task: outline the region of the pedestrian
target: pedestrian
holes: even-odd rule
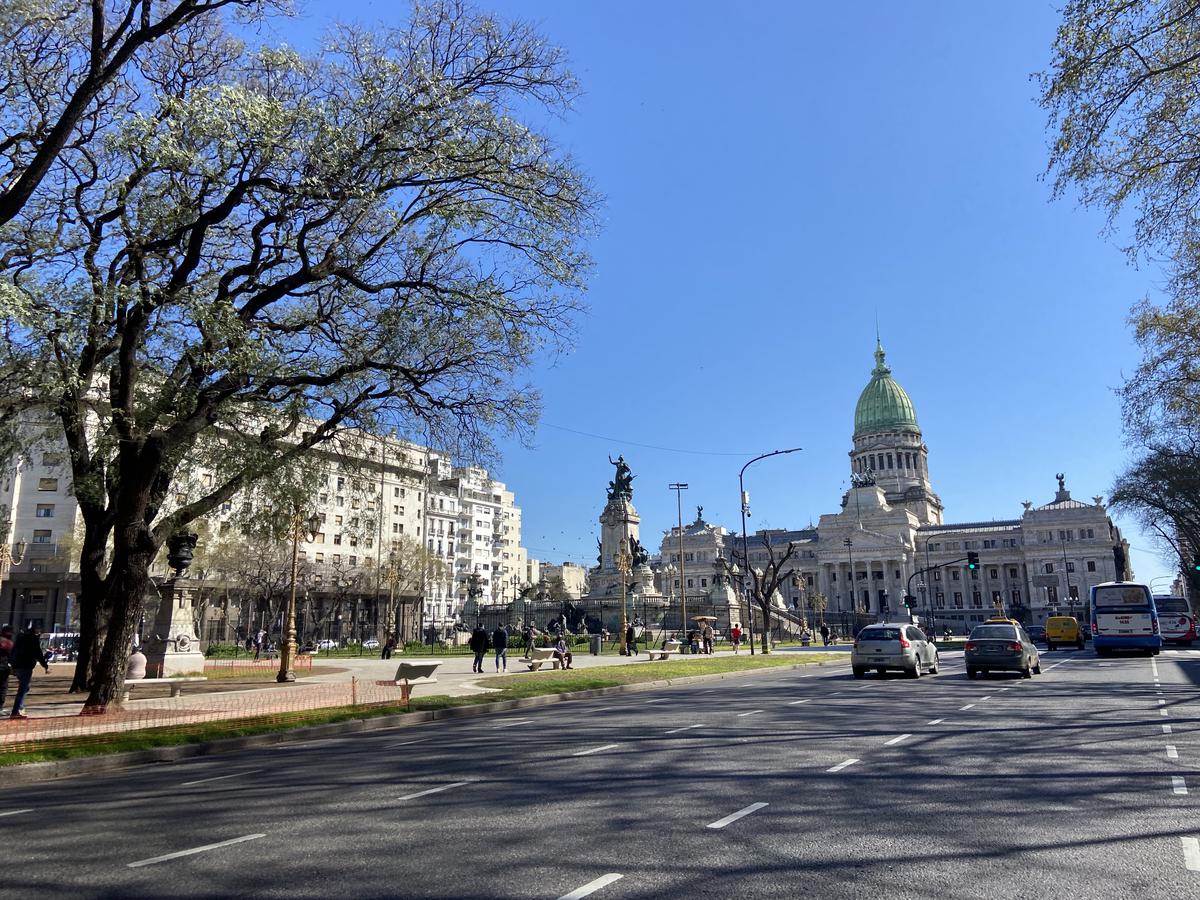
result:
[[[12,628],[6,624],[0,631],[0,711],[4,706],[9,679],[12,669],[12,657],[14,645]]]
[[[731,624],[730,635],[730,639],[736,656],[739,653],[742,634],[740,623],[736,622]]]
[[[258,660],[265,649],[266,635],[265,630],[260,628],[255,637],[255,659]]]
[[[568,669],[573,668],[572,664],[573,656],[567,646],[564,636],[560,633],[553,647],[553,654],[555,659],[559,660],[563,668]]]
[[[636,632],[632,623],[627,626],[625,634],[626,645],[628,654],[634,656],[638,655]]]
[[[254,643],[253,638],[249,635],[247,635],[244,643],[246,651],[249,652],[254,649]]]
[[[525,648],[524,657],[528,659],[532,659],[532,651],[535,645],[537,634],[537,628],[531,623],[526,625],[524,632],[524,636]]]
[[[397,639],[395,634],[388,634],[386,638],[382,651],[382,659],[390,659],[397,645]]]
[[[714,645],[714,631],[710,622],[705,621],[702,629],[703,653],[710,655],[713,653]]]
[[[694,626],[688,633],[688,638],[689,652],[692,654],[700,654],[699,632]]]
[[[35,664],[40,664],[48,673],[48,663],[40,642],[41,628],[34,625],[18,635],[14,642],[11,658],[11,666],[17,677],[17,690],[12,711],[10,715],[10,719],[23,719],[28,718],[23,712],[26,697],[29,691]]]
[[[488,649],[489,642],[488,635],[481,622],[477,622],[470,639],[468,645],[472,652],[474,653],[473,672],[482,673],[482,668],[484,657]]]
[[[819,629],[823,642],[823,646],[829,646],[829,635],[830,633],[828,625],[822,621]]]
[[[495,650],[495,658],[496,672],[507,672],[507,660],[508,632],[506,627],[502,624],[495,629],[492,635],[492,643]]]

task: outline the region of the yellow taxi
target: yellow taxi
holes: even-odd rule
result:
[[[1057,645],[1073,645],[1078,649],[1083,650],[1085,640],[1083,631],[1077,619],[1071,616],[1052,616],[1046,619],[1045,627],[1046,641],[1049,650],[1055,650]]]

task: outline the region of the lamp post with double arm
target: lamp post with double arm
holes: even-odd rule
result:
[[[297,648],[296,619],[296,599],[298,575],[298,547],[302,533],[310,541],[314,540],[321,526],[320,517],[316,514],[303,518],[301,509],[298,505],[293,508],[292,536],[293,540],[290,586],[285,625],[285,638],[280,658],[280,666],[276,682],[295,682],[294,664]]]

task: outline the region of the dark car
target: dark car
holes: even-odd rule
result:
[[[966,676],[973,679],[979,674],[987,674],[991,671],[1014,671],[1029,679],[1033,674],[1041,674],[1040,657],[1037,649],[1024,629],[1017,623],[988,622],[973,628],[965,647]]]
[[[1036,643],[1039,642],[1046,643],[1046,631],[1045,626],[1039,625],[1032,625],[1025,628],[1031,640]]]

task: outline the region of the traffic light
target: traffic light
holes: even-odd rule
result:
[[[968,551],[967,556],[967,569],[973,571],[979,569],[979,554],[976,552]]]
[[[1192,568],[1193,572],[1200,574],[1200,556],[1193,557]]]
[[[903,600],[905,607],[911,609],[915,607],[916,605],[917,598],[910,594],[905,594]]]

